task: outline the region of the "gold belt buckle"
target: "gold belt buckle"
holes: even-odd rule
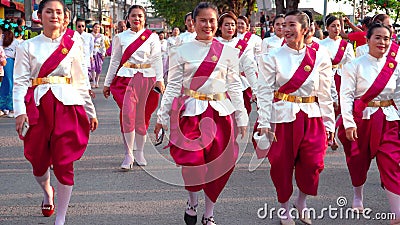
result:
[[[42,78],[41,79],[41,84],[49,84],[50,82],[50,78],[48,77],[44,77]]]
[[[293,96],[295,97],[294,101],[297,103],[302,103],[302,97],[298,96]]]

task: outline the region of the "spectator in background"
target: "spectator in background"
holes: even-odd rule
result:
[[[166,76],[168,68],[168,46],[167,41],[164,37],[164,32],[160,32],[159,34],[159,38],[161,45],[161,54],[163,65],[163,70],[164,78],[166,78]]]
[[[118,21],[117,26],[116,34],[120,33],[126,30],[127,28],[125,21],[121,20],[122,21]]]
[[[93,59],[95,59],[91,61],[92,65],[91,66],[91,76],[92,88],[98,88],[99,86],[100,73],[101,73],[103,61],[105,56],[106,51],[105,44],[105,40],[104,35],[100,33],[100,26],[97,22],[93,25],[93,29],[92,34],[94,38],[94,42]]]
[[[172,36],[171,36],[167,39],[168,47],[171,47],[176,45],[179,44],[179,37],[180,31],[178,27],[175,27],[172,32]]]
[[[197,35],[195,31],[193,22],[192,17],[192,13],[190,12],[186,14],[184,18],[185,20],[185,25],[186,31],[183,33],[179,35],[179,40],[180,44],[195,40],[196,35]]]
[[[346,17],[344,17],[340,18],[341,28],[340,36],[353,42],[355,42],[356,47],[361,46],[367,43],[366,35],[371,17],[366,16],[361,22],[362,26],[360,28],[355,25]],[[347,34],[344,29],[344,24],[346,24],[354,31]]]

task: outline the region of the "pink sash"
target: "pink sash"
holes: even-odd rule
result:
[[[312,42],[310,48],[311,48],[316,51],[320,50],[319,49],[319,44],[317,42],[313,41]]]
[[[354,101],[354,105],[353,114],[358,117],[362,117],[362,113],[366,107],[367,107],[369,102],[373,100],[375,97],[379,95],[386,86],[392,75],[395,69],[396,69],[397,63],[394,57],[387,57],[386,61],[381,71],[378,75],[373,83],[363,96],[361,96],[361,98]],[[397,48],[398,50],[398,45]]]
[[[124,63],[128,61],[128,60],[135,51],[145,42],[146,42],[152,33],[152,31],[148,29],[146,29],[140,36],[127,47],[123,54],[118,68],[116,72],[116,74],[117,74],[119,70],[123,65]]]
[[[281,44],[282,47],[286,42],[286,39],[284,39]]]
[[[241,55],[245,52],[244,51],[248,45],[247,42],[243,41],[245,40],[240,39],[239,40],[235,47],[236,48],[240,50],[239,57],[240,59]]]
[[[279,88],[277,92],[288,94],[294,92],[299,89],[311,73],[314,67],[316,58],[316,51],[307,46],[306,47],[305,55],[300,65],[295,72],[290,80]]]
[[[37,78],[42,78],[48,76],[51,72],[55,70],[61,62],[68,54],[72,47],[74,43],[72,39],[75,31],[70,29],[67,29],[60,42],[60,44],[56,50],[50,55],[48,59],[44,62],[39,71]],[[27,93],[24,99],[26,107],[26,111],[29,121],[29,125],[36,125],[39,118],[39,112],[36,106],[34,99],[34,89],[37,87],[35,86],[28,88]]]
[[[189,149],[197,150],[203,148],[204,141],[203,134],[195,140],[191,140],[186,137],[181,131],[179,124],[181,114],[185,109],[185,102],[188,96],[179,96],[174,99],[171,106],[170,115],[170,143],[164,148],[167,148],[173,145],[185,150],[191,150]],[[211,45],[208,53],[202,62],[199,66],[193,77],[190,85],[190,89],[195,91],[203,85],[208,79],[211,75],[217,65],[223,49],[224,45],[220,42],[214,39]],[[183,93],[183,87],[182,90]]]
[[[342,40],[340,41],[342,42],[340,42],[338,50],[336,55],[332,61],[332,65],[336,65],[340,63],[343,57],[348,43],[346,41]]]
[[[252,34],[253,33],[248,32],[244,35],[243,39],[247,44],[250,39]]]
[[[399,46],[400,45],[396,44],[393,40],[391,45],[387,56],[390,57],[396,58],[396,57],[398,53]]]

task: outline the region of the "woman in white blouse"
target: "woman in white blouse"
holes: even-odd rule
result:
[[[390,28],[380,23],[375,23],[369,29],[367,35],[367,43],[369,47],[369,54],[359,57],[345,66],[340,96],[342,106],[343,126],[339,128],[339,138],[343,144],[346,155],[346,160],[352,181],[354,194],[352,206],[355,210],[363,211],[363,186],[367,178],[367,173],[372,159],[376,157],[382,185],[389,200],[391,210],[396,216],[397,220],[393,220],[390,224],[400,224],[400,165],[399,114],[400,98],[400,69],[393,50],[385,55],[390,45],[391,33]]]
[[[94,131],[98,125],[94,106],[89,95],[86,80],[87,74],[83,73],[82,63],[82,43],[80,38],[76,38],[73,33],[61,33],[60,29],[64,22],[64,3],[60,0],[42,0],[39,5],[38,14],[43,25],[43,34],[37,36],[22,43],[17,47],[14,72],[14,107],[16,119],[16,130],[24,142],[24,155],[32,165],[34,175],[44,194],[41,209],[44,216],[51,216],[54,212],[54,202],[55,194],[54,189],[50,184],[50,177],[49,166],[53,164],[53,170],[58,182],[57,187],[57,212],[55,224],[59,225],[64,224],[66,214],[74,183],[73,162],[79,159],[83,154],[87,146],[90,130]]]
[[[242,83],[242,87],[244,103],[248,114],[252,111],[251,102],[256,99],[258,69],[254,57],[253,51],[250,47],[249,49],[247,44],[236,37],[237,31],[237,19],[236,15],[232,12],[227,12],[222,14],[219,18],[218,23],[218,29],[216,35],[218,40],[224,44],[240,50],[239,57],[239,64],[240,76]]]
[[[205,196],[205,209],[201,224],[214,225],[213,211],[215,203],[227,182],[234,168],[238,153],[238,146],[235,140],[233,122],[235,118],[240,135],[245,135],[248,122],[248,117],[243,102],[239,72],[239,50],[223,44],[213,38],[217,28],[217,7],[211,4],[203,2],[196,7],[193,12],[195,30],[197,35],[195,40],[170,49],[170,68],[167,87],[162,99],[161,106],[157,114],[158,118],[154,133],[158,134],[162,127],[167,128],[168,121],[170,121],[170,153],[176,164],[182,166],[182,174],[189,197],[184,217],[185,223],[191,225],[195,225],[197,220],[197,209],[198,203],[197,192],[204,190]]]
[[[289,213],[290,207],[289,200],[293,192],[292,179],[294,169],[297,186],[299,190],[299,194],[294,204],[300,213],[300,219],[307,224],[311,224],[311,220],[307,210],[306,199],[307,195],[317,195],[319,176],[324,167],[324,159],[328,138],[332,139],[334,130],[334,118],[332,100],[330,91],[332,76],[331,63],[328,58],[322,56],[323,51],[316,51],[305,45],[304,40],[310,26],[309,19],[305,13],[298,11],[293,11],[286,14],[283,30],[287,44],[268,55],[261,55],[259,67],[260,74],[258,79],[259,85],[258,91],[259,123],[258,130],[261,135],[270,135],[274,132],[277,141],[272,143],[268,156],[271,166],[270,174],[278,195],[278,200],[285,211],[281,220],[281,224],[295,224]],[[275,131],[271,129],[275,126]]]
[[[159,92],[164,92],[163,73],[163,68],[161,52],[161,46],[158,35],[144,28],[146,16],[145,9],[139,5],[133,5],[128,9],[127,24],[130,29],[116,35],[113,39],[113,48],[109,68],[105,80],[103,94],[107,99],[110,95],[110,91],[120,110],[120,123],[123,139],[125,151],[125,157],[121,165],[121,169],[127,170],[131,169],[134,161],[140,166],[145,166],[147,163],[143,151],[147,136],[147,129],[149,125],[151,115],[158,105],[159,94],[152,89],[157,87]],[[134,50],[130,50],[133,46]]]
[[[283,44],[284,40],[284,36],[282,26],[284,22],[284,15],[281,14],[276,16],[275,17],[272,22],[272,24],[274,28],[274,35],[268,38],[264,38],[262,42],[261,48],[262,54],[268,54],[272,49],[281,47]]]

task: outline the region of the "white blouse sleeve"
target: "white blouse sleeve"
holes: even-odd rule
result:
[[[151,65],[154,69],[156,77],[156,81],[162,81],[164,80],[163,75],[163,66],[161,54],[161,44],[157,35],[156,34],[152,34],[150,37],[154,40],[151,40],[151,52],[149,57],[151,61]]]
[[[357,82],[356,81],[356,69],[354,64],[353,63],[349,63],[347,64],[346,64],[343,71],[344,73],[342,77],[340,94],[341,108],[341,113],[343,118],[343,122],[345,129],[352,127],[356,127],[356,125],[353,116],[353,107]]]
[[[246,49],[240,58],[240,70],[244,72],[249,82],[253,92],[257,97],[257,79],[258,69],[257,64],[254,58],[254,55],[251,49]]]
[[[24,100],[27,90],[30,85],[30,72],[31,70],[29,62],[28,41],[17,46],[16,53],[14,72],[13,100],[13,102],[15,117],[18,117],[19,115],[26,114],[26,109],[25,105]]]
[[[267,55],[263,55],[260,57],[259,64],[258,90],[257,101],[259,118],[258,119],[259,124],[257,128],[271,128],[270,123],[271,113],[272,107],[273,95],[275,84],[275,76],[276,78],[275,66],[276,64],[271,54]]]
[[[117,36],[114,36],[112,46],[112,52],[109,66],[105,80],[104,86],[109,87],[110,87],[111,84],[113,80],[116,75],[117,70],[121,60],[123,52],[122,53],[122,48],[119,35],[115,35]]]

